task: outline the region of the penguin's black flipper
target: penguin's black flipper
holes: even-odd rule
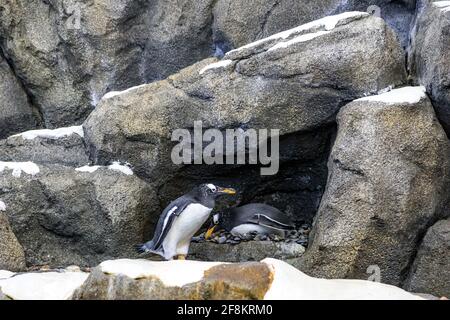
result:
[[[154,252],[158,255],[162,245],[162,244],[174,221],[176,217],[180,215],[188,205],[193,202],[185,196],[182,196],[168,205],[165,209],[159,219],[157,225],[155,233],[153,239],[145,244],[144,244],[146,252]]]
[[[284,230],[291,230],[295,229],[295,225],[292,223],[285,221],[282,222],[263,214],[256,214],[251,218],[250,218],[248,222],[277,229]]]

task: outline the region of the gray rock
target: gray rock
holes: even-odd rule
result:
[[[72,135],[57,138],[41,137],[37,137],[33,139],[27,139],[20,135],[12,136],[6,139],[0,141],[0,161],[13,161],[24,162],[29,161],[37,163],[52,164],[60,164],[68,166],[73,166],[80,167],[89,163],[89,158],[85,149],[83,138],[76,133],[70,134]],[[24,134],[30,134],[28,131]]]
[[[15,71],[28,89],[34,102],[41,112],[47,129],[81,123],[92,110],[102,95],[108,91],[122,89],[149,81],[163,78],[176,71],[208,56],[212,53],[212,41],[210,33],[212,0],[192,1],[161,0],[157,1],[131,0],[109,1],[103,0],[91,2],[73,0],[35,1],[31,2],[26,0],[10,1],[0,0],[0,22],[1,46],[14,65]]]
[[[440,8],[437,5],[445,2],[437,2],[433,5],[433,1],[426,0],[422,0],[419,7],[420,9],[417,16],[410,51],[409,67],[412,77],[416,83],[426,86],[428,92],[435,108],[438,117],[446,131],[447,134],[450,138],[450,80],[449,76],[450,72],[450,15],[449,6]]]
[[[431,227],[427,232],[420,246],[408,279],[404,287],[409,291],[426,293],[441,297],[443,296],[450,297],[450,220],[441,220]]]
[[[238,0],[219,0],[213,10],[214,16],[213,31],[214,43],[223,51],[229,48],[235,48],[271,35],[317,19],[329,15],[350,11],[370,12],[383,18],[397,33],[404,48],[408,44],[410,27],[415,11],[415,0],[396,1],[376,0],[352,0],[348,1],[338,0],[321,0],[312,2],[304,0],[258,0],[254,1]]]
[[[310,220],[316,210],[326,179],[325,161],[333,130],[334,116],[341,106],[350,101],[392,85],[402,84],[405,80],[404,55],[394,34],[381,19],[361,14],[341,20],[337,27],[317,38],[281,49],[269,51],[270,46],[310,32],[325,31],[323,25],[317,25],[300,32],[294,32],[286,39],[268,40],[252,48],[227,53],[226,59],[233,59],[226,68],[203,69],[218,60],[209,59],[194,65],[162,81],[135,88],[113,96],[105,97],[84,124],[86,141],[94,161],[101,164],[113,159],[130,162],[140,177],[162,186],[160,194],[165,197],[162,202],[167,203],[207,177],[213,182],[226,185],[231,183],[245,195],[238,200],[243,202],[260,201],[271,204],[293,216]],[[194,120],[203,120],[203,126],[222,129],[233,128],[280,128],[282,136],[280,140],[281,160],[288,164],[282,167],[278,176],[265,179],[259,178],[259,168],[227,166],[221,166],[219,177],[217,166],[180,166],[172,164],[170,156],[174,143],[170,141],[172,131],[179,128],[192,128]],[[306,207],[304,216],[298,209],[300,202]],[[276,204],[283,203],[283,207]]]
[[[0,270],[23,271],[26,267],[24,251],[13,232],[9,223],[8,218],[4,212],[0,208]],[[5,208],[6,211],[11,209]],[[0,294],[0,300],[1,298],[1,292]]]
[[[266,0],[250,1],[213,0],[183,1],[167,0],[148,1],[140,0],[101,1],[90,2],[73,0],[33,1],[22,0],[14,1],[0,0],[0,45],[5,54],[11,61],[15,72],[24,84],[31,99],[42,115],[45,127],[52,128],[80,124],[93,109],[102,95],[109,91],[121,90],[134,85],[162,79],[195,62],[213,55],[222,56],[226,51],[296,26],[328,15],[357,10],[366,12],[371,4],[380,7],[382,16],[399,34],[403,44],[407,43],[409,32],[409,23],[415,8],[415,0],[401,1],[372,0],[362,1],[322,0],[313,3],[306,0]]]
[[[2,79],[0,83],[0,139],[7,137],[8,135],[29,129],[35,128],[37,124],[34,116],[32,107],[29,102],[26,93],[5,59],[4,59],[0,53],[0,79]]]
[[[189,259],[204,261],[240,262],[251,261],[259,261],[268,257],[287,261],[299,258],[305,252],[305,248],[301,245],[294,243],[290,243],[266,241],[249,241],[247,242],[240,242],[234,245],[221,244],[217,244],[209,242],[199,243],[192,243],[190,248]]]
[[[25,250],[26,260],[29,265],[46,265],[57,267],[73,265],[86,266],[95,266],[102,260],[112,257],[132,257],[137,255],[134,250],[134,246],[149,237],[149,230],[153,228],[159,214],[159,206],[153,188],[133,175],[127,175],[121,172],[107,168],[99,168],[92,173],[76,171],[75,169],[58,165],[38,165],[39,172],[32,175],[22,171],[19,178],[17,173],[5,168],[0,174],[0,196],[7,205],[7,214],[14,232]]]
[[[314,224],[309,247],[299,266],[301,270],[309,274],[322,277],[367,279],[371,274],[366,273],[368,267],[376,265],[381,269],[381,282],[400,285],[409,269],[421,236],[425,232],[428,225],[444,214],[448,205],[450,170],[450,143],[436,117],[430,101],[420,87],[395,90],[387,94],[374,97],[369,100],[354,101],[342,109],[338,116],[338,135],[329,160],[329,181]]]

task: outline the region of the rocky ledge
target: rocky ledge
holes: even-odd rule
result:
[[[142,300],[153,299],[191,299],[195,300],[214,299],[256,299],[260,300],[295,299],[385,299],[422,300],[423,298],[396,287],[375,282],[359,280],[329,280],[310,277],[286,263],[279,260],[267,258],[259,262],[235,263],[184,261],[175,261],[161,262],[125,259],[104,261],[89,274],[75,269],[17,274],[0,270],[0,299],[40,299],[113,300],[130,299]]]

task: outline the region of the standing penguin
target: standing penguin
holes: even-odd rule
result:
[[[231,195],[236,193],[234,189],[218,187],[212,184],[202,184],[186,194],[173,201],[165,208],[158,221],[153,239],[147,243],[136,246],[139,253],[149,252],[157,254],[168,260],[172,260],[174,256],[184,260],[188,252],[191,239],[194,235],[208,219],[215,205],[215,199],[222,195]]]
[[[234,235],[242,238],[246,238],[250,234],[254,233],[258,234],[271,235],[271,234],[284,237],[286,230],[295,230],[295,225],[287,215],[276,208],[262,203],[254,203],[239,207],[227,209],[225,212],[214,214],[212,224],[205,235],[206,239],[210,238],[216,227],[224,229]]]

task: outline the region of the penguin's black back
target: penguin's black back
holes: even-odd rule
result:
[[[266,204],[258,203],[252,203],[254,204],[249,204],[239,207],[229,209],[225,211],[222,215],[220,223],[222,227],[228,231],[230,231],[235,227],[244,224],[251,223],[255,223],[255,217],[258,215],[266,216],[280,223],[280,227],[287,230],[295,228],[295,225],[289,217],[284,213],[276,208]],[[281,226],[285,225],[286,227]]]

